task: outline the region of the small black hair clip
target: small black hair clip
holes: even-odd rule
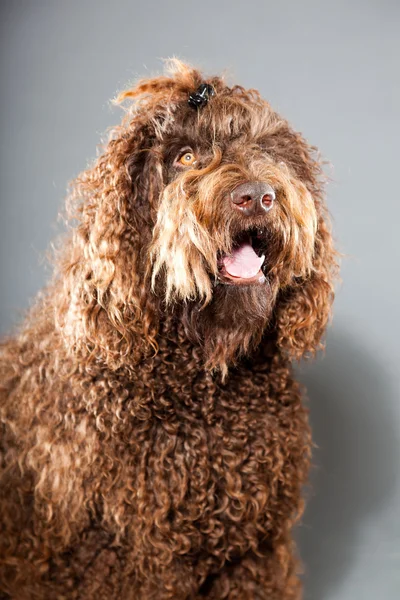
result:
[[[197,109],[201,108],[207,104],[211,97],[215,95],[215,91],[212,85],[204,83],[197,88],[196,92],[189,94],[188,104],[192,107]]]

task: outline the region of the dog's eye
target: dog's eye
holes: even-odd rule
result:
[[[185,151],[176,161],[178,165],[187,166],[191,166],[195,164],[196,162],[196,157],[194,153],[190,151]]]

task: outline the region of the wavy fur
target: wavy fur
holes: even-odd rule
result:
[[[323,194],[323,176],[316,152],[253,90],[227,86],[221,77],[207,78],[217,95],[198,113],[187,106],[187,97],[204,79],[200,72],[175,60],[165,76],[144,80],[119,96],[118,102],[128,102],[122,124],[114,129],[98,161],[73,183],[67,205],[72,227],[55,256],[55,274],[16,334],[3,341],[1,349],[1,484],[0,597],[22,600],[60,598],[150,600],[203,598],[288,600],[300,598],[301,590],[291,528],[302,512],[301,489],[307,478],[311,443],[307,417],[298,384],[293,380],[290,361],[317,350],[329,317],[337,266]],[[218,252],[230,252],[235,235],[249,225],[235,215],[226,197],[237,184],[254,179],[268,181],[278,193],[274,210],[255,224],[266,228],[268,275],[265,286],[236,288],[218,283]],[[179,147],[196,146],[200,155],[195,169],[176,172],[172,160]]]

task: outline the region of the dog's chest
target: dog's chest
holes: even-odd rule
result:
[[[179,407],[176,413],[156,419],[143,435],[135,471],[135,481],[131,483],[135,491],[135,505],[132,523],[137,541],[139,535],[152,553],[158,545],[177,555],[205,552],[207,556],[232,557],[245,551],[270,532],[273,519],[272,514],[277,503],[284,460],[281,445],[279,416],[269,409],[265,398],[233,398],[227,394],[211,399],[206,397],[203,404],[196,403]]]

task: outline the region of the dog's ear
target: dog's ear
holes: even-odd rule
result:
[[[105,149],[92,168],[88,169],[73,182],[68,202],[68,214],[74,220],[71,240],[61,251],[59,275],[64,285],[63,299],[58,311],[58,324],[66,343],[74,350],[94,359],[107,361],[108,366],[118,368],[128,353],[132,363],[155,344],[157,301],[145,276],[148,249],[151,239],[154,215],[163,180],[162,166],[155,147],[156,128],[160,121],[152,107],[145,111],[129,114],[121,126],[114,129]]]
[[[326,180],[317,149],[309,146],[302,136],[282,122],[282,129],[276,132],[279,143],[275,143],[276,157],[285,160],[294,173],[306,186],[314,200],[318,222],[314,245],[311,271],[307,276],[293,280],[279,295],[276,307],[275,318],[278,345],[290,358],[299,359],[304,356],[311,355],[323,347],[322,338],[330,317],[334,294],[334,285],[338,275],[338,254],[334,247],[331,231],[330,218],[324,202],[324,184]],[[279,157],[280,148],[284,149]]]
[[[334,249],[327,215],[320,214],[318,221],[318,229],[316,234],[313,267],[312,271],[306,278],[298,280],[282,291],[277,303],[276,314],[277,344],[290,358],[299,359],[305,355],[312,355],[323,347],[322,338],[331,314],[331,308],[334,297],[334,284],[337,273],[337,254]]]

